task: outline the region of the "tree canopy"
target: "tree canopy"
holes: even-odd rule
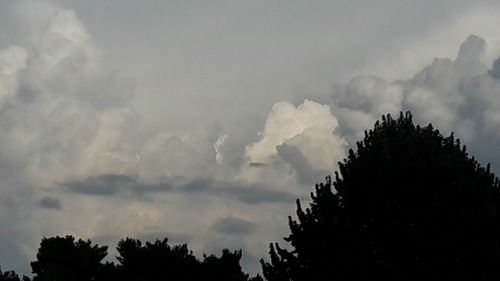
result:
[[[16,272],[12,271],[8,271],[2,272],[1,268],[0,270],[0,281],[27,281],[31,280],[29,278],[25,276],[21,279]]]
[[[482,167],[473,157],[469,157],[464,146],[452,135],[444,137],[430,125],[423,127],[413,125],[411,113],[401,114],[397,120],[388,115],[371,130],[366,132],[364,139],[356,144],[356,151],[350,150],[347,158],[341,162],[333,180],[328,176],[325,182],[317,185],[308,208],[304,210],[297,199],[297,219],[289,218],[290,235],[284,239],[289,243],[288,249],[280,248],[278,244],[270,244],[270,262],[261,261],[264,275],[268,281],[283,280],[487,280],[500,279],[500,202],[499,181],[490,171],[490,166]]]
[[[55,237],[42,239],[37,255],[37,260],[31,263],[32,270],[34,274],[33,281],[57,281],[102,280],[105,266],[101,261],[107,256],[107,246],[101,247],[97,245],[92,245],[90,240],[85,241],[80,239],[76,241],[74,237],[70,236],[64,237]]]
[[[170,245],[167,238],[150,242],[143,243],[137,239],[125,238],[118,243],[118,264],[102,261],[107,255],[107,246],[93,245],[91,241],[77,240],[71,236],[60,237],[44,238],[41,243],[37,256],[37,260],[31,263],[33,274],[33,281],[67,281],[71,280],[94,281],[119,281],[163,280],[182,281],[198,280],[239,281],[258,281],[263,279],[258,275],[253,278],[249,278],[248,274],[244,274],[240,265],[242,254],[241,250],[234,252],[224,249],[221,256],[211,255],[204,255],[202,261],[196,258],[186,244]],[[15,272],[11,271],[3,273],[0,270],[0,281],[17,281],[20,279]]]

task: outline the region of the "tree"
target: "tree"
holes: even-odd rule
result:
[[[118,262],[119,260],[118,270],[122,280],[138,281],[141,280],[197,280],[199,273],[199,262],[190,250],[188,249],[186,244],[173,246],[168,245],[168,239],[156,240],[154,243],[148,242],[143,246],[140,240],[128,238],[119,242],[117,249],[119,253]]]
[[[120,262],[117,269],[119,276],[118,280],[132,281],[147,280],[169,280],[176,281],[205,280],[209,281],[213,280],[224,281],[244,281],[248,280],[248,275],[243,273],[240,264],[240,260],[242,255],[241,251],[232,252],[226,249],[223,250],[220,258],[214,255],[205,256],[201,263],[188,248],[186,244],[172,246],[168,244],[168,239],[158,240],[152,243],[147,241],[144,246],[140,240],[128,238],[119,242],[117,249],[119,253],[118,261]],[[253,279],[257,281],[260,279]]]
[[[29,281],[30,279],[24,275],[22,279],[19,278],[18,274],[14,271],[8,271],[2,272],[1,268],[0,271],[0,281]]]
[[[37,256],[37,261],[31,262],[32,270],[34,274],[33,281],[90,281],[111,280],[130,281],[154,280],[188,281],[192,280],[245,281],[263,281],[259,275],[249,279],[248,274],[244,274],[240,265],[242,250],[233,252],[224,249],[220,257],[213,255],[208,256],[204,255],[203,261],[199,261],[188,248],[186,244],[169,246],[167,238],[153,242],[148,242],[144,244],[139,240],[127,238],[120,241],[117,248],[119,265],[110,262],[102,263],[107,254],[107,247],[101,247],[97,245],[92,245],[91,241],[77,240],[71,236],[61,237],[43,238]],[[20,281],[18,275],[12,271],[2,273],[0,269],[0,281]],[[25,276],[22,281],[30,281]]]
[[[248,280],[248,274],[244,274],[240,265],[240,260],[242,256],[241,250],[239,251],[232,252],[225,248],[222,252],[221,258],[214,255],[204,256],[204,259],[201,265],[203,280],[210,281],[217,281],[221,280],[234,281],[244,281]]]
[[[103,276],[105,267],[101,262],[107,254],[107,246],[101,247],[97,245],[92,245],[90,240],[85,241],[80,239],[77,242],[73,236],[58,237],[46,238],[42,239],[37,255],[37,260],[31,263],[32,271],[34,275],[33,281],[74,281],[103,280]]]
[[[317,184],[309,208],[304,210],[297,199],[297,220],[289,218],[290,235],[284,239],[291,244],[290,250],[280,248],[277,243],[270,246],[270,262],[261,261],[264,275],[268,281],[283,280],[489,280],[500,278],[500,202],[499,181],[490,171],[489,165],[485,168],[467,154],[466,149],[455,136],[444,137],[429,124],[425,127],[415,126],[410,113],[402,114],[396,121],[389,115],[382,117],[382,122],[375,123],[374,129],[366,132],[364,140],[357,143],[357,151],[350,150],[347,158],[340,163],[333,182],[329,176],[324,183]]]

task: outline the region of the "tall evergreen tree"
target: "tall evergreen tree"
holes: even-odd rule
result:
[[[297,219],[289,218],[290,235],[284,239],[291,244],[290,250],[280,248],[278,244],[270,244],[270,262],[261,261],[264,275],[268,281],[287,280],[484,280],[500,279],[500,202],[499,181],[490,171],[489,165],[485,168],[467,154],[466,149],[454,136],[444,137],[430,125],[423,127],[413,125],[411,113],[402,115],[396,120],[387,115],[371,130],[365,133],[365,139],[357,143],[357,151],[350,150],[347,158],[339,164],[340,174],[336,172],[334,182],[328,176],[325,182],[317,185],[309,207],[304,210],[297,200]]]

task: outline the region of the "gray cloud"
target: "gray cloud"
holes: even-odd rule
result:
[[[38,205],[42,208],[49,209],[61,210],[62,208],[62,203],[57,198],[49,197],[51,196],[46,196],[37,201]]]
[[[500,57],[493,62],[492,69],[490,72],[492,78],[496,79],[500,79]]]
[[[260,162],[250,162],[248,165],[251,167],[259,168],[260,167],[264,167],[268,165],[268,164]]]
[[[356,77],[351,79],[344,91],[338,94],[333,95],[333,106],[339,120],[344,127],[342,132],[357,135],[359,139],[363,130],[371,127],[371,124],[383,114],[388,113],[396,114],[400,111],[410,110],[413,114],[416,121],[424,125],[431,123],[445,134],[453,132],[468,146],[470,152],[482,162],[490,162],[496,172],[500,167],[500,156],[497,152],[497,144],[500,140],[500,135],[497,131],[500,127],[500,97],[498,93],[500,86],[496,77],[498,70],[498,60],[493,61],[490,71],[482,62],[486,47],[485,39],[475,35],[470,35],[459,47],[457,56],[454,60],[446,58],[436,58],[412,77],[406,80],[388,81],[381,78]],[[352,140],[352,135],[345,138]],[[387,103],[392,106],[383,106]]]
[[[113,195],[117,193],[121,190],[125,190],[135,185],[135,181],[131,178],[127,176],[123,175],[99,175],[101,176],[90,177],[82,181],[74,181],[63,184],[71,190],[78,193],[94,195]]]
[[[249,221],[242,219],[234,217],[229,217],[225,218],[221,218],[214,223],[213,228],[218,232],[227,235],[231,236],[236,235],[249,235],[253,233],[255,229],[256,225]]]
[[[100,175],[87,178],[83,180],[69,182],[61,184],[65,189],[73,193],[101,196],[114,196],[118,195],[127,196],[141,196],[156,192],[167,193],[210,195],[231,198],[249,204],[253,204],[279,202],[292,202],[294,197],[288,193],[270,190],[263,185],[248,185],[243,183],[218,181],[210,178],[200,179],[192,179],[178,178],[158,183],[150,184],[141,182],[131,176],[123,175]]]
[[[169,191],[170,187],[169,184],[142,184],[132,177],[125,175],[106,174],[104,175],[93,176],[79,181],[72,181],[62,184],[64,186],[68,188],[72,192],[91,195],[112,196],[121,193],[144,193],[164,191]]]
[[[299,181],[306,184],[313,184],[323,177],[332,172],[325,170],[318,171],[312,168],[308,160],[298,148],[292,145],[291,145],[285,143],[277,146],[278,155],[287,163],[291,165],[294,170]]]

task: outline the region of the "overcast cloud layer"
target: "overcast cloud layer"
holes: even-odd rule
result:
[[[259,271],[258,259],[266,255],[269,242],[280,241],[287,232],[287,216],[294,213],[294,198],[307,198],[314,184],[333,172],[348,150],[382,114],[411,110],[416,121],[424,125],[430,122],[445,134],[454,133],[482,163],[491,162],[493,171],[500,172],[500,59],[500,8],[491,2],[449,1],[363,1],[288,2],[272,1],[91,1],[1,1],[0,7],[0,226],[0,266],[27,274],[41,237],[70,234],[114,247],[118,239],[128,236],[149,239],[166,236],[175,243],[186,243],[198,253],[218,253],[224,247],[244,250],[243,268],[252,273]]]

